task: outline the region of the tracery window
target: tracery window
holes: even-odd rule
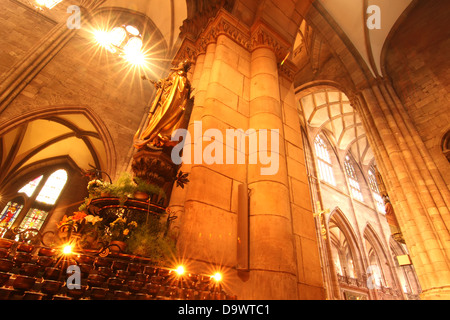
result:
[[[385,207],[384,202],[379,190],[378,184],[376,178],[375,170],[373,166],[371,166],[368,171],[368,182],[374,198],[377,210],[382,213],[385,214]]]
[[[45,184],[39,193],[36,199],[39,202],[51,205],[55,204],[55,203],[65,184],[67,180],[67,171],[60,169],[62,170],[55,171],[47,180]]]
[[[328,149],[327,145],[323,139],[318,135],[314,141],[315,149],[318,160],[318,168],[320,179],[336,187],[336,183],[333,171],[331,159]]]
[[[1,236],[5,234],[7,229],[12,227],[17,224],[21,230],[32,228],[39,230],[41,229],[47,217],[60,195],[67,181],[68,177],[66,170],[61,169],[53,172],[50,176],[40,175],[27,183],[17,191],[24,196],[25,200],[25,204],[15,200],[9,201],[2,211],[0,216]],[[27,210],[24,216],[24,210]]]
[[[3,236],[7,229],[11,227],[23,208],[23,204],[18,201],[9,201],[1,213],[0,218],[0,236]]]
[[[353,197],[360,201],[363,201],[363,197],[362,195],[360,186],[358,182],[357,175],[349,155],[346,155],[344,162],[345,171],[348,178],[351,191]]]

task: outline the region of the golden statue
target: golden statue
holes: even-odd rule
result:
[[[184,119],[184,114],[189,98],[190,100],[191,86],[187,78],[187,74],[192,64],[190,60],[183,60],[177,67],[173,68],[167,78],[161,79],[157,82],[151,81],[157,89],[156,96],[152,104],[148,118],[148,123],[146,128],[141,134],[139,129],[134,138],[134,144],[135,148],[140,149],[147,147],[160,148],[164,146],[175,146],[179,141],[171,141],[172,132],[179,128],[182,124]]]

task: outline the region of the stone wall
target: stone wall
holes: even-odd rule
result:
[[[447,184],[450,185],[450,168],[447,159],[443,156],[441,146],[443,136],[450,128],[449,106],[450,102],[450,65],[448,61],[448,52],[450,52],[450,32],[448,26],[448,12],[450,5],[448,1],[442,0],[435,1],[421,1],[408,16],[407,20],[402,24],[390,40],[386,56],[386,73],[392,79],[393,85],[402,102],[407,110],[419,133],[439,169]]]
[[[112,155],[119,166],[110,168],[102,168],[114,177],[117,171],[124,170],[129,159],[133,138],[147,110],[147,105],[153,94],[153,86],[141,80],[139,73],[128,66],[122,60],[107,53],[94,44],[92,35],[81,29],[69,41],[20,92],[0,115],[0,123],[22,116],[39,109],[53,107],[56,114],[61,106],[78,106],[90,109],[95,116],[103,122],[104,126],[102,130],[109,132],[116,152]],[[13,65],[20,66],[26,58],[27,51],[33,50],[32,46],[46,45],[45,40],[58,25],[54,22],[31,9],[10,0],[2,0],[2,12],[0,18],[0,24],[7,27],[2,28],[2,33],[0,49],[0,72],[6,73]]]

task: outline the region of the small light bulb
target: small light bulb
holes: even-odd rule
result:
[[[211,277],[217,282],[218,282],[222,280],[222,276],[221,273],[218,272],[216,273]]]
[[[176,271],[178,275],[183,275],[185,273],[185,269],[184,267],[180,265],[181,266],[176,267],[178,268],[174,270]]]
[[[126,28],[127,31],[131,34],[135,36],[138,36],[140,34],[139,30],[135,27],[130,25],[129,24]]]
[[[63,249],[63,253],[66,254],[71,254],[72,252],[72,246],[70,245],[66,245]]]

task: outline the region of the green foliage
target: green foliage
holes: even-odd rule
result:
[[[138,226],[136,229],[127,241],[127,251],[132,254],[144,256],[150,259],[157,264],[163,264],[175,255],[176,250],[174,241],[169,237],[165,235],[165,226],[161,224],[158,217],[153,217],[148,221]]]
[[[146,193],[150,195],[156,194],[157,195],[161,195],[162,198],[165,198],[166,196],[163,190],[159,187],[154,184],[151,184],[143,180],[138,177],[137,176],[134,180],[136,184],[136,187],[135,191],[145,192]]]
[[[116,182],[112,184],[110,189],[111,191],[112,196],[118,197],[120,200],[122,204],[127,198],[132,197],[136,189],[136,186],[130,173],[126,172],[123,172],[119,177]]]

